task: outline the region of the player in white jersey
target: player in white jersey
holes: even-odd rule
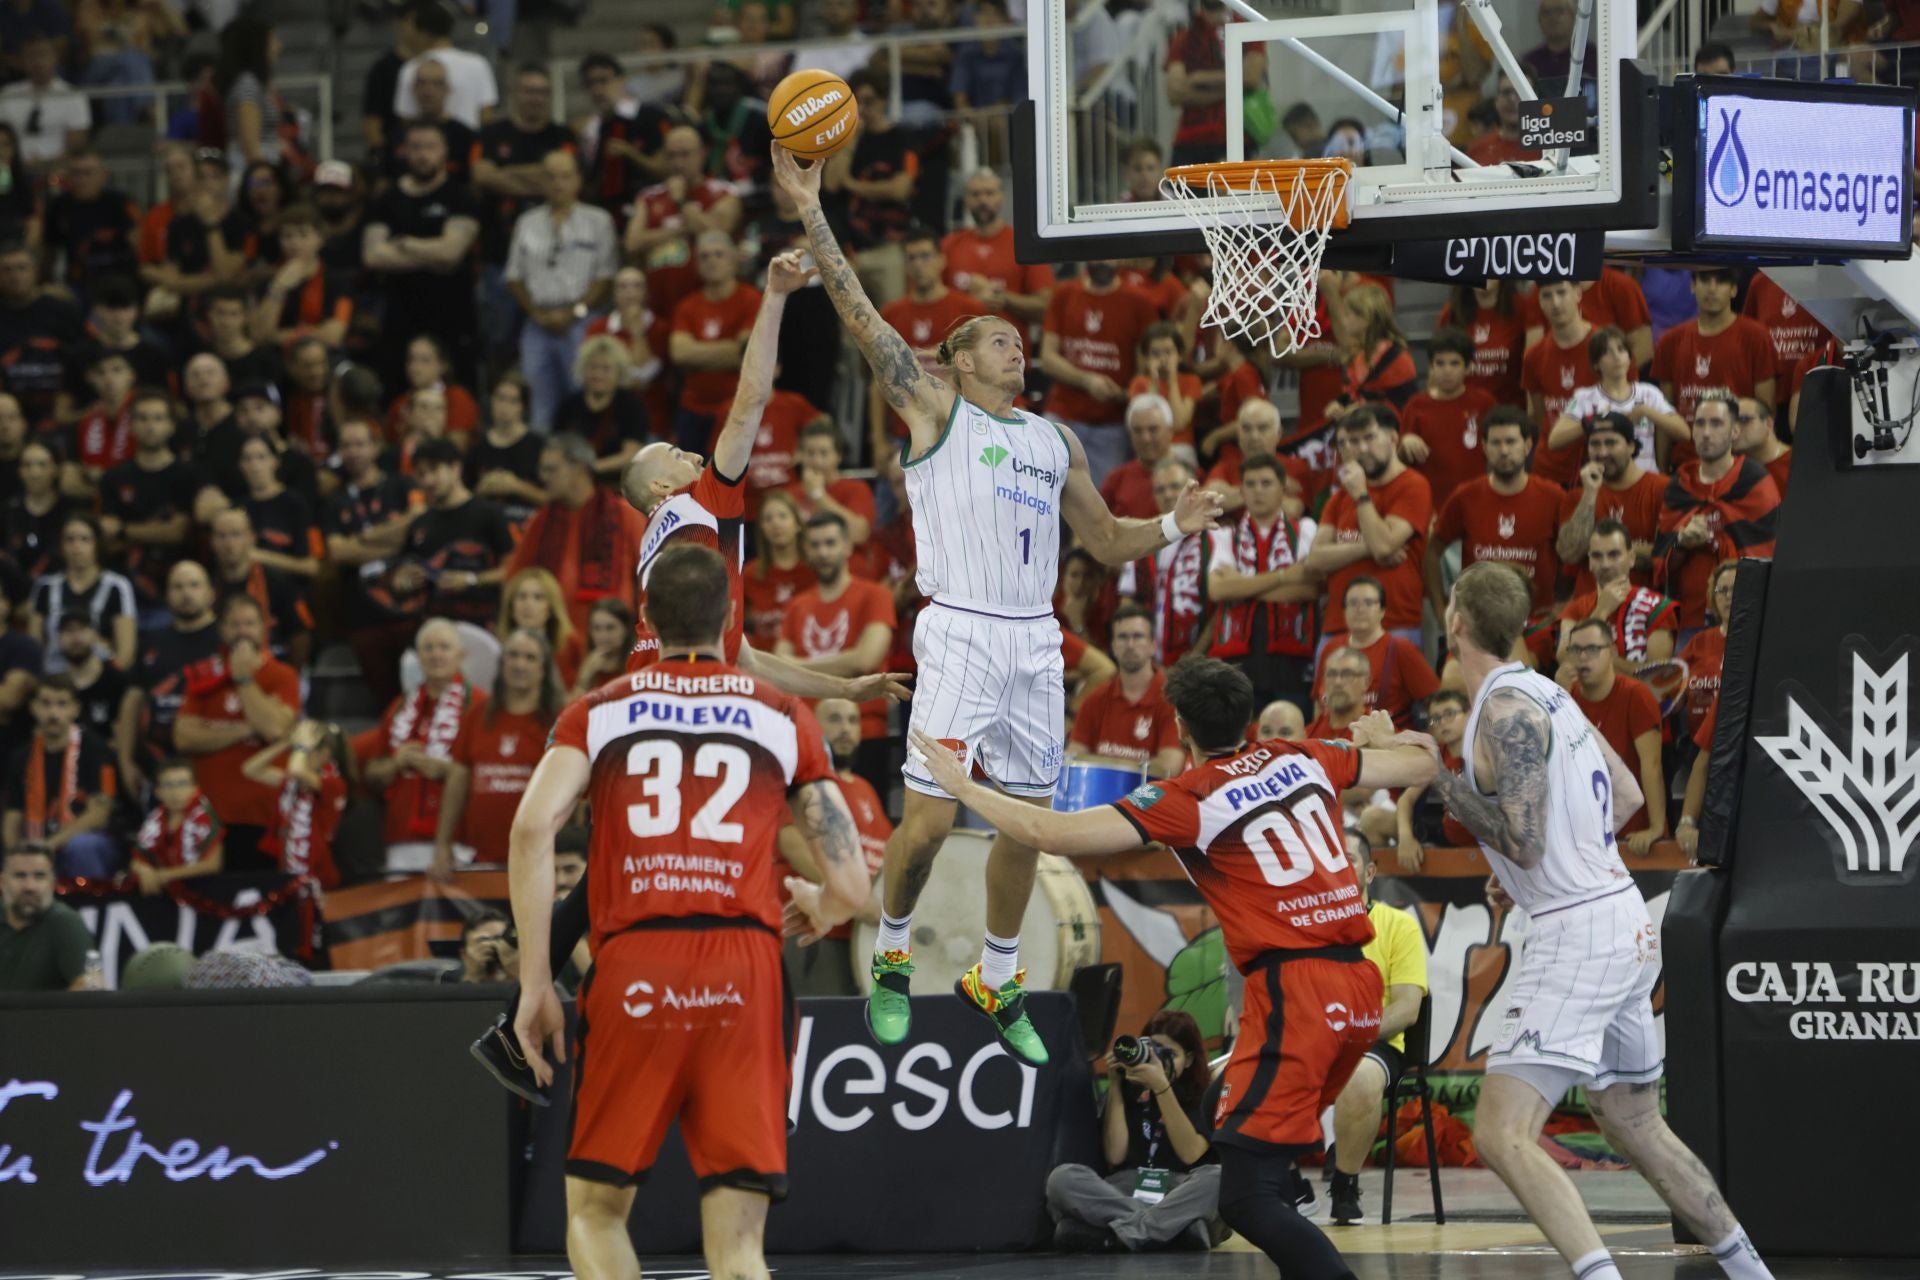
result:
[[[1064,517],[1085,549],[1104,564],[1122,566],[1214,524],[1220,509],[1219,495],[1190,485],[1169,515],[1157,520],[1117,519],[1098,495],[1079,441],[1053,424],[1013,407],[1026,382],[1021,331],[1003,318],[981,317],[958,324],[939,346],[950,380],[926,373],[908,343],[882,320],[858,282],[819,206],[821,165],[806,168],[777,144],[772,148],[776,179],[795,204],[827,292],[911,438],[902,460],[914,519],[918,586],[930,602],[915,624],[914,649],[919,666],[910,726],[954,746],[1006,793],[1044,806],[1052,797],[1063,754],[1064,698],[1059,631],[1050,607],[1058,576],[1059,522]],[[910,918],[939,848],[951,829],[957,803],[917,762],[908,764],[903,818],[889,841],[884,874],[885,895],[867,1014],[871,1031],[882,1044],[898,1044],[910,1031]],[[1019,927],[1033,888],[1036,850],[1000,834],[988,859],[986,937],[981,961],[955,985],[963,1000],[993,1021],[1015,1055],[1038,1066],[1048,1054],[1024,1012],[1024,990],[1017,964]]]
[[[1502,1003],[1475,1122],[1476,1147],[1571,1266],[1577,1280],[1620,1280],[1573,1183],[1536,1142],[1545,1121],[1569,1087],[1584,1083],[1592,1113],[1610,1144],[1642,1173],[1733,1280],[1767,1280],[1771,1276],[1705,1168],[1668,1127],[1658,1108],[1662,1058],[1649,1000],[1660,968],[1659,936],[1617,851],[1616,832],[1638,811],[1643,799],[1634,775],[1559,686],[1507,659],[1530,614],[1530,590],[1502,564],[1484,563],[1466,569],[1454,584],[1446,619],[1447,637],[1464,673],[1472,706],[1459,775],[1441,768],[1434,783],[1451,813],[1477,836],[1496,872],[1494,880],[1530,918],[1516,976]]]

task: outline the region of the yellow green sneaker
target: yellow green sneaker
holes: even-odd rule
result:
[[[981,976],[981,966],[977,963],[956,981],[955,992],[967,1004],[992,1022],[1014,1056],[1032,1066],[1045,1066],[1049,1061],[1048,1051],[1024,1011],[1026,993],[1023,985],[1024,969],[1019,971],[996,991],[985,986]]]
[[[910,980],[914,967],[908,951],[890,950],[873,956],[871,967],[873,985],[867,1001],[866,1018],[871,1035],[881,1045],[898,1045],[908,1037],[911,1025]]]

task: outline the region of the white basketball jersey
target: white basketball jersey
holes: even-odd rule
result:
[[[1597,731],[1566,692],[1549,679],[1516,663],[1492,671],[1477,693],[1461,748],[1465,781],[1475,787],[1473,746],[1480,716],[1488,698],[1498,689],[1512,689],[1536,701],[1549,715],[1544,859],[1536,866],[1525,870],[1481,843],[1503,887],[1530,914],[1578,904],[1616,890],[1631,879],[1618,853],[1613,828],[1611,776]]]
[[[1030,614],[1050,613],[1057,584],[1061,495],[1071,458],[1059,428],[1041,417],[1016,409],[1012,418],[998,418],[957,396],[945,430],[931,450],[902,464],[912,513],[917,557],[916,582],[924,596],[953,603]]]

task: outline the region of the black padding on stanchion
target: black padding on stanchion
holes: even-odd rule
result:
[[[1696,858],[1704,866],[1728,866],[1732,855],[1730,837],[1738,808],[1745,761],[1745,748],[1770,567],[1769,561],[1742,560],[1735,578],[1735,591],[1724,658],[1706,790],[1699,822],[1699,843]]]

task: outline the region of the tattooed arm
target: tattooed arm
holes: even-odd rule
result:
[[[1484,782],[1497,788],[1497,795],[1483,795],[1460,773],[1439,769],[1432,784],[1453,816],[1490,847],[1525,869],[1537,866],[1545,855],[1547,788],[1546,760],[1551,743],[1551,724],[1541,704],[1517,690],[1499,689],[1489,696],[1481,712],[1476,742],[1465,747],[1476,752],[1475,769]]]
[[[851,918],[869,896],[871,880],[852,817],[837,782],[823,779],[802,785],[793,794],[790,805],[799,829],[819,852],[820,884],[790,876],[786,882],[792,896],[784,931],[809,943],[821,938],[829,929]]]
[[[880,391],[908,425],[916,454],[932,447],[946,424],[956,392],[942,380],[926,372],[906,341],[881,318],[842,252],[819,204],[822,164],[802,169],[792,154],[776,144],[772,149],[776,180],[795,203],[822,281],[842,320],[866,357]]]

